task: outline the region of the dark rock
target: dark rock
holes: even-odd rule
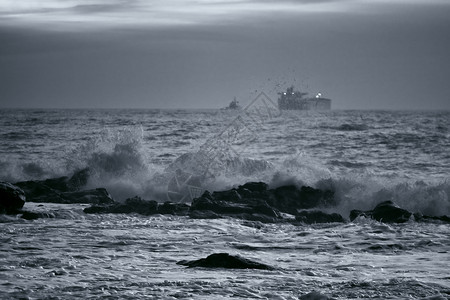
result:
[[[67,203],[65,204],[74,203],[97,204],[103,205],[115,203],[111,196],[106,189],[102,188],[96,188],[98,189],[87,190],[75,192],[71,192],[61,193],[59,196],[60,202],[56,203]],[[45,201],[48,202],[50,201]]]
[[[268,205],[263,199],[253,198],[246,198],[239,195],[238,190],[233,190],[222,192],[215,192],[211,194],[207,191],[200,197],[193,200],[190,209],[190,214],[195,218],[203,215],[200,213],[193,213],[198,212],[206,211],[209,217],[226,216],[249,220],[273,223],[282,220],[281,215],[278,210]]]
[[[150,201],[144,200],[137,196],[135,197],[126,199],[124,203],[118,203],[116,202],[110,205],[94,205],[90,207],[84,209],[84,212],[89,214],[98,213],[136,213],[144,215],[150,215],[158,213],[158,201]]]
[[[388,223],[403,223],[408,221],[411,217],[412,213],[399,207],[398,205],[391,201],[385,201],[380,203],[376,206],[372,212],[372,217],[376,220]]]
[[[223,218],[218,214],[209,210],[195,210],[189,212],[189,217],[193,219],[214,219]]]
[[[381,222],[390,223],[402,223],[406,222],[410,220],[414,220],[420,222],[439,222],[450,223],[450,218],[447,216],[426,216],[419,213],[412,213],[406,210],[399,207],[398,205],[391,201],[385,201],[380,203],[372,210],[368,211],[352,210],[350,213],[350,220],[352,221],[358,217],[363,216],[367,218],[371,218]]]
[[[124,203],[118,203],[116,202],[110,205],[94,205],[90,207],[84,209],[84,212],[89,214],[98,213],[137,213],[143,215],[168,214],[173,215],[187,215],[189,211],[189,205],[182,203],[172,203],[168,202],[161,204],[154,200],[148,201],[137,196],[135,197],[126,199]]]
[[[15,184],[24,191],[28,202],[33,202],[68,203],[72,203],[69,199],[76,197],[78,194],[67,194],[80,191],[82,187],[86,185],[90,173],[88,169],[84,169],[77,172],[70,178],[66,176],[62,177],[43,180],[19,182]],[[73,202],[76,203],[92,203],[90,202]],[[82,198],[86,198],[84,195]]]
[[[358,210],[351,210],[349,215],[350,221],[352,221],[359,217],[361,217],[370,218],[371,216],[372,215],[367,215],[364,211]]]
[[[253,192],[262,192],[267,190],[268,189],[268,185],[266,183],[262,182],[248,182],[243,185],[239,186],[240,191],[241,190],[245,189],[250,191]]]
[[[182,215],[181,216],[187,215],[189,211],[190,206],[184,203],[176,203],[166,202],[162,204],[159,204],[157,210],[159,214]]]
[[[323,223],[337,223],[335,222],[344,223],[345,219],[339,214],[335,213],[330,214],[320,211],[315,211],[303,210],[305,211],[300,211],[296,216],[296,221],[301,222],[306,224]]]
[[[374,209],[370,211],[366,211],[352,210],[350,213],[350,220],[352,221],[359,216],[363,216],[371,218],[381,222],[390,223],[403,223],[408,221],[411,217],[412,213],[399,207],[398,205],[391,201],[385,201],[378,204]]]
[[[265,264],[255,262],[239,256],[233,256],[227,253],[218,253],[207,256],[207,258],[203,258],[198,260],[190,261],[180,261],[176,264],[192,267],[217,268],[238,269],[254,269],[273,270],[274,268]]]
[[[10,183],[6,182],[0,182],[0,213],[15,213],[23,207],[25,203],[26,197],[24,191],[18,187]]]
[[[282,212],[294,215],[297,214],[298,209],[302,209],[323,206],[330,206],[333,202],[333,192],[329,191],[324,191],[305,186],[298,189],[295,185],[290,185],[277,188],[273,190],[268,189],[268,184],[261,182],[249,182],[234,189],[218,192],[210,193],[207,191],[200,197],[193,200],[190,211],[209,211],[219,215],[235,217],[251,220],[257,220],[263,222],[276,222],[285,221],[281,213]]]
[[[47,179],[42,181],[28,181],[15,183],[24,190],[28,201],[32,202],[61,203],[65,204],[76,203],[99,204],[110,204],[114,202],[112,198],[104,188],[100,188],[88,190],[79,190],[86,183],[89,172],[88,170],[83,170],[74,174],[71,178],[63,177],[51,179]]]
[[[230,189],[232,190],[213,192],[210,198],[212,198],[216,200],[234,202],[239,202],[242,198],[238,191],[234,189]]]
[[[294,185],[288,185],[279,187],[273,190],[273,196],[267,203],[283,212],[293,214],[295,215],[298,209],[307,209],[319,207],[324,207],[334,205],[334,192],[325,189],[325,191],[306,186],[302,186],[300,189]]]

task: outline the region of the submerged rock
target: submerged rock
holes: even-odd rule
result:
[[[177,262],[177,264],[192,267],[216,268],[239,269],[252,269],[273,270],[274,268],[268,265],[252,261],[248,259],[238,256],[234,256],[227,253],[218,253],[209,255],[207,258],[191,261],[185,261],[185,260]]]
[[[18,187],[10,183],[6,182],[0,182],[0,213],[15,213],[20,210],[24,206],[26,198],[24,191]]]
[[[350,213],[350,220],[352,221],[360,216],[368,217],[381,222],[388,223],[403,223],[412,220],[424,222],[431,221],[439,221],[447,223],[450,223],[450,218],[447,216],[442,216],[438,217],[432,216],[426,216],[419,213],[413,213],[401,208],[395,203],[389,200],[380,203],[372,210],[368,211],[352,210]]]

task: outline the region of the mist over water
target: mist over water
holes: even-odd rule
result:
[[[346,214],[351,208],[368,209],[381,200],[393,200],[406,208],[428,214],[439,215],[450,213],[449,182],[450,157],[447,150],[450,146],[450,112],[333,111],[325,112],[288,111],[279,116],[268,119],[254,131],[249,127],[251,139],[230,145],[222,133],[229,130],[241,113],[234,111],[208,110],[204,111],[174,110],[1,110],[0,134],[2,139],[0,179],[12,182],[70,175],[77,170],[89,168],[91,172],[88,187],[105,187],[117,201],[137,195],[166,202],[168,185],[177,170],[193,175],[205,175],[200,185],[203,190],[222,190],[250,181],[264,181],[275,187],[288,183],[333,188],[340,203],[339,209]],[[204,167],[201,163],[209,159],[203,149],[215,147],[218,163]]]

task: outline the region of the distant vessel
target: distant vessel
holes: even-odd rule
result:
[[[231,101],[229,105],[223,109],[237,110],[241,109],[241,106],[239,105],[239,101],[236,100],[236,96],[233,101]]]
[[[307,97],[308,93],[298,91],[294,91],[294,87],[292,86],[287,89],[286,92],[279,93],[280,97],[278,99],[278,106],[280,110],[331,110],[331,99],[323,98],[320,92],[314,97]]]

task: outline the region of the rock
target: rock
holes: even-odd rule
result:
[[[274,268],[265,264],[255,262],[239,256],[233,256],[227,253],[218,253],[209,255],[207,258],[191,261],[180,261],[176,264],[192,267],[217,268],[238,269],[254,269],[273,270]]]
[[[328,206],[334,203],[333,196],[335,195],[330,191],[324,191],[305,186],[298,188],[294,185],[285,186],[274,189],[268,189],[268,185],[263,182],[250,182],[240,186],[236,189],[210,193],[207,191],[200,197],[193,200],[190,211],[209,211],[222,216],[238,217],[248,220],[257,220],[263,222],[275,222],[286,221],[282,213],[287,213],[293,215],[297,214],[298,209],[304,209],[322,206]]]
[[[268,189],[268,185],[266,183],[262,182],[248,182],[243,185],[239,186],[239,190],[244,190],[244,189],[248,190],[252,192],[262,192],[267,190]]]
[[[159,214],[164,214],[177,215],[184,216],[188,214],[190,207],[190,206],[184,203],[176,203],[166,202],[158,205],[157,210]]]
[[[267,202],[272,206],[283,212],[295,215],[298,209],[308,209],[313,208],[330,206],[335,204],[334,199],[334,192],[327,190],[324,191],[307,186],[303,186],[299,189],[296,185],[285,185],[277,188],[273,190],[273,197]]]
[[[406,222],[411,218],[412,213],[406,210],[399,207],[398,205],[391,201],[385,201],[380,203],[376,206],[372,212],[372,216],[374,219],[388,223],[401,223]]]
[[[68,203],[60,194],[63,193],[75,192],[80,191],[82,187],[86,185],[90,173],[88,169],[84,169],[77,172],[70,178],[66,176],[57,178],[47,179],[45,180],[17,182],[16,185],[24,191],[28,202],[40,202],[63,203]]]
[[[126,199],[124,203],[119,203],[115,202],[110,205],[94,205],[90,207],[84,209],[84,212],[89,214],[96,213],[137,213],[143,215],[165,214],[176,215],[187,215],[189,211],[189,205],[182,203],[173,203],[167,202],[160,204],[156,201],[153,200],[149,201],[136,196],[136,197]]]
[[[437,222],[450,223],[450,217],[444,215],[442,216],[427,216],[420,213],[412,213],[406,210],[399,207],[398,205],[391,201],[385,201],[380,203],[372,210],[368,211],[352,210],[350,213],[350,220],[352,221],[358,217],[363,216],[367,218],[371,218],[381,222],[390,223],[402,223],[406,222],[410,220],[414,220],[420,222]]]
[[[229,191],[210,193],[206,190],[202,196],[193,200],[190,209],[190,215],[195,217],[201,215],[201,213],[194,213],[204,211],[208,212],[208,216],[225,216],[239,218],[247,220],[275,223],[274,222],[283,220],[278,210],[268,205],[263,199],[253,198],[246,198],[240,195],[238,190],[233,189]]]
[[[195,210],[189,212],[189,217],[193,219],[215,219],[222,218],[220,215],[212,211],[208,210]]]
[[[412,213],[399,207],[398,205],[391,201],[385,201],[378,204],[374,209],[370,211],[366,211],[352,210],[350,213],[350,220],[352,221],[359,216],[363,216],[371,218],[381,222],[390,223],[403,223],[408,221],[411,217]]]
[[[6,182],[0,182],[0,213],[6,213],[11,214],[15,213],[20,210],[24,206],[26,198],[24,191],[18,187],[10,183]]]
[[[84,209],[84,212],[89,214],[96,213],[138,213],[144,215],[148,215],[157,214],[157,209],[158,205],[157,201],[150,201],[144,200],[137,196],[135,197],[126,199],[124,203],[120,203],[116,202],[110,205],[94,205],[90,207]]]
[[[102,188],[96,188],[98,189],[87,190],[75,192],[70,192],[62,193],[59,195],[61,203],[67,203],[65,204],[74,203],[97,204],[103,205],[115,203],[111,196],[106,189]]]
[[[345,219],[339,214],[335,213],[329,214],[321,211],[313,210],[315,211],[304,210],[297,213],[296,217],[296,221],[307,224],[322,223],[344,223]]]
[[[41,197],[46,196],[50,193],[55,192],[53,193],[73,192],[78,191],[84,186],[85,186],[89,177],[89,169],[84,169],[74,173],[70,178],[66,176],[61,177],[57,178],[53,178],[42,180],[34,180],[19,182],[15,184],[22,189],[23,189],[29,201],[34,202],[32,199]]]

